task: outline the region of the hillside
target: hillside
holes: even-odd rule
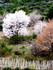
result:
[[[20,10],[21,9],[25,11],[26,13],[27,14],[28,14],[33,11],[38,10],[38,11],[43,17],[43,19],[45,19],[48,11],[48,8],[51,7],[49,6],[53,4],[53,0],[0,0],[0,17],[1,15],[0,20],[0,28],[2,28],[1,26],[2,22],[2,19],[1,19],[5,14],[6,13],[11,13],[9,12],[13,13],[17,10]],[[2,29],[0,29],[0,30],[1,30]]]
[[[42,15],[46,16],[48,9],[49,6],[53,4],[53,0],[40,0],[42,1],[38,0],[32,0],[34,1],[28,0],[30,1],[26,0],[15,0],[17,1],[13,0],[0,0],[0,14],[2,15],[6,13],[4,12],[13,12],[13,14],[16,10],[23,9],[25,11],[26,11],[27,14],[35,10],[38,10]]]

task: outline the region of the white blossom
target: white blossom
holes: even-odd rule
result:
[[[26,27],[22,28],[20,28],[20,30],[18,32],[19,35],[24,35],[24,36],[29,34],[29,29],[28,31]]]
[[[7,14],[5,18],[3,20],[4,24],[3,22],[3,32],[8,38],[13,35],[19,34],[24,35],[28,34],[27,28],[26,28],[28,25],[30,21],[30,17],[26,15],[26,13],[24,11],[20,10],[21,11],[17,11],[13,14],[14,13]]]
[[[42,17],[37,11],[33,11],[35,12],[30,13],[29,17],[30,16],[31,21],[30,26],[32,24],[36,24]]]
[[[43,27],[47,25],[45,21],[38,21],[38,23],[36,23],[34,27],[34,31],[36,34],[40,34],[42,30]]]

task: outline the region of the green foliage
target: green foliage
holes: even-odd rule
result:
[[[14,35],[9,38],[9,43],[12,44],[17,44],[22,42],[23,40],[24,42],[24,36],[16,35]]]
[[[5,67],[5,68],[2,69],[4,70],[13,70],[9,67]]]
[[[0,56],[5,56],[3,55],[11,54],[9,53],[13,50],[12,49],[8,47],[5,43],[0,43]]]
[[[27,41],[32,40],[32,36],[30,34],[29,36],[25,36],[25,40]]]
[[[17,8],[13,8],[12,12],[15,13],[16,10],[17,12]]]
[[[6,47],[6,44],[4,43],[0,43],[0,49]]]
[[[0,6],[0,10],[3,10],[3,6]]]
[[[26,36],[18,35],[14,35],[9,38],[9,44],[16,44],[23,43],[25,41],[29,42],[30,41],[36,38],[37,36],[37,35],[33,33],[32,35]]]
[[[46,52],[42,51],[44,52],[39,53],[41,57],[43,57],[47,60],[53,59],[52,58],[52,53],[51,49]]]
[[[13,70],[20,70],[18,67]]]
[[[12,5],[8,5],[6,8],[7,12],[11,12],[13,10],[14,6]]]
[[[29,41],[30,40],[32,40],[36,38],[37,36],[34,32],[32,35],[26,36],[25,35],[25,39]]]
[[[23,49],[22,52],[22,54],[24,54],[30,51],[27,49]]]
[[[0,11],[0,15],[4,15],[5,11],[1,10]]]
[[[34,39],[38,36],[34,33],[32,35],[33,40]]]
[[[52,4],[49,8],[47,15],[47,19],[48,18],[52,19],[53,17],[53,6]]]
[[[14,13],[17,9],[18,7],[18,11],[20,9],[24,10],[27,14],[33,11],[34,10],[38,10],[40,14],[44,15],[43,16],[47,16],[47,11],[48,7],[49,7],[53,4],[53,0],[2,0],[1,4],[2,4],[0,9],[5,11],[8,12],[13,12]],[[43,17],[45,18],[47,17]]]
[[[34,55],[30,55],[26,54],[24,55],[24,59],[29,60],[33,60],[31,61],[36,60],[41,60],[42,61],[46,59],[48,57],[44,58],[46,57],[37,56],[35,57]]]
[[[34,60],[36,58],[32,55],[24,55],[24,58],[27,60]]]
[[[18,47],[18,49],[22,55],[27,54],[31,51],[25,46],[20,46],[22,47]]]
[[[26,12],[27,15],[29,12],[29,10],[27,6],[22,6],[24,7],[20,7],[19,10],[22,10]]]
[[[3,21],[1,19],[0,21],[0,31],[2,31],[2,25]],[[5,15],[3,14],[5,13],[2,14],[0,13],[1,16]]]
[[[28,67],[26,68],[22,69],[24,70],[32,70]]]
[[[8,3],[10,1],[8,0],[1,0],[5,3]]]
[[[0,43],[3,43],[8,44],[9,41],[7,37],[5,36],[0,37],[3,39],[0,39]]]

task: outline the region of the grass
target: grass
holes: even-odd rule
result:
[[[36,38],[36,35],[34,34],[30,36],[27,36],[25,37],[25,41],[23,41],[21,44],[19,43],[19,44],[9,44],[9,39],[5,37],[3,34],[2,38],[0,38],[0,42],[3,42],[3,43],[7,44],[8,48],[12,48],[12,51],[9,56],[15,58],[19,57],[19,58],[23,58],[27,60],[47,60],[48,59],[49,61],[50,57],[40,57],[38,56],[38,57],[35,57],[35,56],[31,55],[31,50],[29,49],[31,46],[30,46],[31,45],[31,40],[34,41],[34,38]],[[2,32],[0,32],[2,34]],[[7,56],[4,56],[7,57]],[[29,44],[29,45],[28,45]],[[48,58],[49,58],[49,59]]]

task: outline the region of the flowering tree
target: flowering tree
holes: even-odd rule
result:
[[[39,20],[40,22],[40,19],[43,17],[36,11],[33,12],[29,14],[31,20],[30,25],[36,24]]]
[[[22,35],[27,35],[28,34],[27,27],[30,21],[30,20],[29,16],[26,15],[24,11],[20,10],[21,11],[17,11],[13,14],[11,13],[6,15],[6,16],[3,20],[4,24],[3,22],[3,32],[9,39],[10,36],[19,34]]]
[[[50,47],[53,43],[53,20],[49,21],[47,24],[47,26],[43,27],[42,33],[39,35],[38,36],[36,40],[36,42],[39,46],[42,45]]]
[[[33,11],[35,12],[30,13],[30,16],[29,14],[31,21],[29,25],[31,26],[35,26],[33,28],[35,33],[38,34],[40,34],[42,30],[43,26],[46,26],[46,22],[45,21],[41,21],[42,17],[37,11]]]
[[[37,34],[40,34],[42,32],[42,28],[47,25],[45,21],[39,21],[35,24],[34,28],[34,32]]]

